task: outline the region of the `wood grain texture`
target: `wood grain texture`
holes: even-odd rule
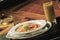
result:
[[[43,6],[42,5],[44,1],[47,1],[45,0],[41,1],[43,0],[35,0],[35,1],[31,3],[23,8],[17,11],[17,12],[21,11],[25,11],[26,13],[26,11],[34,13],[43,14],[44,16]],[[56,1],[54,0],[53,1],[54,6],[53,4],[55,15],[56,13],[56,17],[60,16],[60,10],[58,6]],[[16,8],[15,6],[13,9]],[[16,11],[11,11],[14,12]],[[12,10],[12,9],[11,8],[11,10]]]
[[[30,12],[22,11],[18,11],[20,12],[15,12],[17,13],[12,15],[15,17],[14,20],[17,24],[18,23],[26,21],[26,17],[28,21],[29,17],[30,19],[41,20],[45,20],[45,16],[41,14],[38,14]]]
[[[18,10],[18,11],[14,11],[12,9],[10,9],[11,14],[13,14],[13,16],[15,17],[15,20],[14,21],[16,21],[16,23],[22,22],[25,21],[25,17],[33,18],[33,19],[45,19],[44,10],[43,10],[43,6],[42,5],[44,1],[46,1],[46,0],[41,1],[41,0],[35,0],[35,1]],[[60,10],[57,4],[57,2],[55,0],[53,1],[54,12],[55,12],[56,17],[60,17]],[[18,8],[21,5],[18,5],[17,7],[14,7],[13,9]],[[40,16],[43,15],[43,16]],[[17,21],[16,21],[17,20]]]

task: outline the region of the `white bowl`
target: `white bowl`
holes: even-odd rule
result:
[[[42,27],[43,29],[46,25],[47,24],[45,20],[32,20],[30,21],[29,21],[21,23],[18,24],[11,29],[6,36],[7,38],[16,39],[23,39],[33,37],[38,35],[41,34],[47,30],[47,28],[46,28],[42,30]],[[20,26],[26,23],[35,23],[41,25],[41,26],[34,30],[26,32],[16,32],[15,30]]]

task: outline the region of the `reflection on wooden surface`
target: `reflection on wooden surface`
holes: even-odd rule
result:
[[[41,14],[41,15],[44,15],[43,7],[42,4],[44,0],[43,1],[40,0],[37,0],[27,5],[25,7],[18,10],[18,11],[14,11],[16,7],[13,7],[14,8],[9,10],[11,14],[14,15],[14,16],[16,20],[18,20],[21,21],[21,19],[24,19],[25,18],[25,16],[29,16],[29,15],[32,15],[30,16],[30,19],[31,17],[36,14]],[[60,16],[60,10],[57,4],[56,1],[53,2],[54,3],[54,11],[57,18],[57,16]],[[36,17],[38,20],[39,18],[45,18],[45,16],[41,17],[40,16],[35,16],[33,17],[35,19]],[[22,16],[23,13],[25,16]],[[17,9],[19,5],[17,5]],[[17,22],[18,23],[18,21]],[[37,18],[38,17],[38,18]]]
[[[45,19],[45,16],[40,14],[33,13],[29,12],[22,11],[20,12],[15,13],[17,14],[13,14],[14,18],[14,20],[17,24],[18,23],[31,20],[37,20],[35,19],[39,20],[41,19],[41,20]]]
[[[42,4],[44,0],[43,1],[39,0],[37,0],[33,2],[21,9],[17,11],[17,12],[20,11],[26,11],[34,13],[43,14],[44,14],[44,13],[43,9]],[[56,16],[60,16],[60,10],[58,6],[56,1],[54,0],[53,4],[54,2],[54,9]],[[14,8],[17,8],[15,7],[12,9],[9,10],[13,12],[15,12],[15,11],[12,10],[16,10]],[[19,5],[18,4],[18,6],[19,6]]]

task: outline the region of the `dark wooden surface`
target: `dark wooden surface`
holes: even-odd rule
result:
[[[45,19],[44,10],[43,10],[43,7],[42,4],[43,4],[43,1],[40,0],[35,0],[35,1],[30,3],[22,8],[19,8],[21,4],[18,5],[12,8],[9,11],[15,17],[15,22],[19,23],[19,22],[22,22],[26,20],[25,17],[28,16],[28,18],[32,18],[33,19],[35,18],[35,19]],[[53,1],[53,3],[54,4],[53,7],[54,7],[54,12],[55,12],[56,17],[60,17],[60,10],[58,6],[56,1]],[[34,15],[36,15],[36,14],[40,14],[40,15],[38,15],[40,17],[34,16]],[[14,10],[18,9],[17,11]],[[22,5],[26,3],[23,3]],[[31,16],[28,15],[30,14]],[[25,14],[23,15],[23,14]],[[45,0],[44,0],[45,1]],[[28,13],[28,14],[27,14]],[[32,14],[33,14],[33,15]],[[25,15],[25,16],[24,16]],[[16,21],[17,20],[17,21]],[[21,21],[22,20],[22,21]]]
[[[22,12],[20,11],[29,12],[41,14],[44,14],[43,8],[42,3],[43,5],[43,1],[39,0],[37,0],[33,2],[23,8],[18,10],[17,12]],[[54,11],[56,16],[60,16],[60,10],[58,6],[56,1],[53,2],[54,6],[52,7],[54,7]],[[12,11],[18,8],[19,6],[18,4],[17,6],[11,9],[10,10],[10,11],[15,12],[17,11]]]

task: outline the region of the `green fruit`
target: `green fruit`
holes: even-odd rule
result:
[[[23,25],[25,29],[26,30],[30,30],[29,24],[25,24]]]

